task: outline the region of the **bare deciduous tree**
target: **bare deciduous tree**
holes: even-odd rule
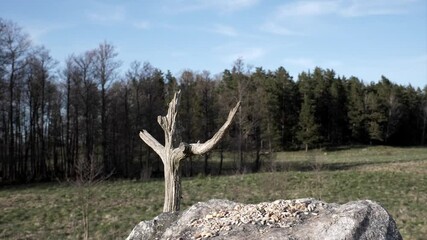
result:
[[[226,121],[213,137],[204,143],[199,142],[190,144],[181,142],[178,148],[173,148],[173,137],[176,127],[175,122],[180,92],[177,92],[169,104],[168,112],[166,116],[158,116],[158,122],[164,131],[165,139],[165,145],[161,144],[145,130],[141,131],[139,135],[141,139],[159,155],[164,165],[165,189],[165,195],[163,212],[167,212],[178,211],[180,207],[181,189],[181,179],[180,162],[187,157],[194,155],[201,155],[211,150],[220,140],[229,126],[240,105],[240,102],[231,110]]]
[[[421,120],[421,130],[422,128],[421,135],[421,142],[420,140],[421,145],[424,145],[425,141],[426,137],[425,139],[427,128],[427,95],[426,96],[426,100],[423,101],[420,108],[421,108],[420,112]],[[425,91],[427,93],[427,88],[426,86]]]
[[[90,238],[90,215],[92,211],[91,208],[96,201],[95,197],[93,193],[93,189],[97,186],[101,184],[113,174],[113,171],[106,175],[102,175],[104,171],[102,162],[91,155],[90,157],[90,161],[84,158],[78,158],[75,166],[76,178],[73,183],[78,189],[78,201],[79,207],[81,211],[82,217],[82,223],[83,239],[86,240]]]
[[[113,80],[117,78],[117,74],[116,70],[120,67],[121,63],[120,61],[116,60],[118,54],[115,50],[114,46],[106,42],[100,44],[98,48],[94,50],[95,54],[94,66],[95,78],[98,80],[101,92],[101,130],[102,138],[101,142],[102,152],[102,157],[104,166],[104,170],[108,172],[112,169],[117,167],[115,162],[111,165],[111,160],[107,151],[108,147],[107,134],[107,116],[108,98],[107,93],[110,84]]]

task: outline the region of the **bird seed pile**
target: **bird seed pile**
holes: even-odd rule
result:
[[[260,231],[270,228],[278,228],[291,227],[303,218],[318,214],[318,208],[324,204],[321,202],[309,200],[302,201],[294,200],[278,200],[270,203],[249,204],[247,205],[239,203],[232,208],[217,210],[207,214],[204,217],[192,220],[190,226],[197,229],[196,233],[193,237],[193,239],[204,239],[217,236],[220,234],[225,235],[234,228],[246,224],[251,224],[260,227]]]

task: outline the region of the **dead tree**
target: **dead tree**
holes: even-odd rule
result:
[[[173,137],[175,130],[175,122],[180,92],[177,92],[169,104],[168,112],[166,116],[158,116],[157,120],[164,131],[165,139],[165,145],[161,144],[150,134],[145,130],[142,130],[139,134],[140,138],[159,155],[164,165],[165,193],[163,212],[169,212],[178,211],[180,207],[181,191],[181,175],[180,162],[187,157],[194,155],[200,155],[205,153],[212,149],[220,140],[229,126],[240,105],[240,102],[231,110],[226,121],[223,125],[213,137],[204,143],[199,142],[190,144],[181,142],[177,148],[174,148],[173,143]]]

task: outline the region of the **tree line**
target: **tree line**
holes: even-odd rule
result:
[[[164,115],[169,101],[177,90],[182,91],[177,119],[176,142],[202,142],[211,137],[224,121],[229,109],[238,101],[242,102],[227,135],[215,150],[221,160],[217,174],[221,173],[225,153],[233,152],[235,169],[241,171],[250,167],[251,172],[259,170],[264,156],[277,151],[315,148],[357,144],[426,145],[427,111],[427,86],[423,89],[395,84],[384,76],[377,82],[366,83],[354,76],[348,77],[337,75],[334,70],[317,67],[312,70],[301,72],[295,80],[284,67],[271,70],[245,65],[242,59],[237,59],[230,68],[217,75],[212,75],[207,71],[198,72],[188,69],[175,76],[169,70],[165,73],[148,62],[133,62],[123,75],[119,71],[123,68],[116,49],[112,44],[104,42],[95,48],[78,54],[71,54],[60,67],[45,47],[33,45],[21,28],[13,22],[0,19],[0,183],[74,179],[80,162],[96,163],[105,175],[128,178],[144,178],[162,176],[162,164],[154,152],[138,138],[139,130],[146,129],[157,139],[164,140],[163,133],[156,120],[158,115]],[[200,159],[188,159],[184,175],[193,175],[197,173],[214,174],[209,164],[213,153],[207,153]],[[192,168],[194,162],[201,162],[202,169]]]

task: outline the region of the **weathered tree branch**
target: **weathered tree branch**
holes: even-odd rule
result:
[[[196,155],[204,154],[209,151],[218,143],[225,133],[227,129],[230,125],[234,116],[236,113],[240,105],[240,101],[239,101],[234,108],[230,111],[226,121],[223,125],[211,139],[202,144],[198,143],[194,143],[190,144],[191,148],[190,147],[191,154]]]
[[[164,146],[161,144],[145,130],[141,131],[139,135],[141,139],[159,155],[164,165],[165,185],[165,199],[163,212],[179,211],[181,194],[180,187],[180,161],[185,158],[192,155],[204,154],[213,148],[220,140],[229,126],[240,105],[239,101],[234,108],[230,112],[225,123],[223,125],[213,137],[204,143],[193,143],[189,144],[185,143],[181,143],[178,148],[173,148],[173,135],[175,131],[175,123],[180,92],[176,92],[172,100],[169,104],[168,112],[166,116],[158,116],[157,121],[164,131],[165,137],[165,141]]]
[[[149,133],[145,130],[141,130],[139,134],[140,138],[151,148],[159,155],[163,162],[163,155],[165,151],[165,147],[161,144]]]

